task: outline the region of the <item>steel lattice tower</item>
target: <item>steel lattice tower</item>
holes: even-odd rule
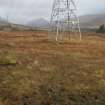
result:
[[[55,0],[53,5],[51,17],[50,24],[50,31],[51,33],[49,35],[50,38],[55,38],[56,40],[57,41],[65,38],[67,39],[71,39],[75,37],[75,38],[79,38],[81,41],[81,33],[79,23],[79,19],[76,14],[77,9],[76,6],[76,0]]]

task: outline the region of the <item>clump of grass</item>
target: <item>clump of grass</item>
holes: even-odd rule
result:
[[[11,52],[1,52],[0,57],[0,65],[16,65],[17,63],[17,58],[15,52],[9,51]]]

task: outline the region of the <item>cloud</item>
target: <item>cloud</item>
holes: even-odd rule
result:
[[[0,0],[0,13],[1,17],[6,17],[8,15],[10,21],[17,23],[24,23],[30,20],[36,18],[34,19],[39,18],[43,18],[50,19],[51,10],[52,10],[51,8],[54,0]],[[78,5],[78,15],[88,14],[93,13],[103,13],[101,12],[105,11],[105,0],[101,0],[101,3],[100,0],[79,0]]]
[[[78,12],[80,12],[80,14],[93,14],[100,13],[104,13],[105,9],[105,0],[100,0],[102,1],[98,0],[79,0],[78,8]]]

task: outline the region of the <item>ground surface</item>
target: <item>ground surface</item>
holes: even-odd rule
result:
[[[105,105],[105,36],[101,34],[91,33],[83,33],[83,38],[82,42],[73,40],[74,41],[65,41],[61,42],[49,41],[47,39],[47,32],[0,32],[0,105]]]

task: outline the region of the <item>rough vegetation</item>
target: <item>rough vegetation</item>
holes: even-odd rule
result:
[[[102,34],[90,33],[83,33],[83,41],[74,41],[76,40],[70,41],[56,42],[47,40],[47,32],[0,32],[0,105],[105,105],[105,39]]]
[[[100,25],[99,30],[98,28],[96,32],[99,33],[105,33],[105,25],[103,24],[101,25]]]

